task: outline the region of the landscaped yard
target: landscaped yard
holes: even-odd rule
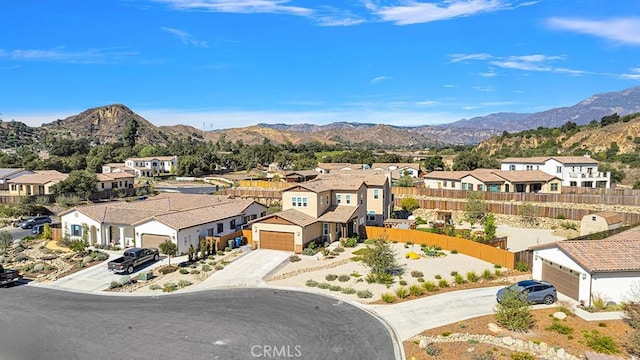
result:
[[[523,274],[502,268],[497,268],[492,264],[466,255],[448,251],[430,249],[430,253],[437,256],[427,256],[419,245],[396,244],[390,244],[397,254],[396,258],[403,267],[403,274],[392,278],[393,282],[389,284],[371,282],[368,275],[369,269],[360,260],[367,248],[367,244],[360,244],[354,248],[343,248],[343,252],[333,251],[331,257],[319,259],[315,256],[300,256],[301,261],[291,262],[267,280],[269,285],[292,287],[315,288],[322,292],[344,296],[350,299],[368,303],[384,303],[382,297],[383,293],[388,302],[398,302],[434,293],[483,286],[494,286],[513,282]],[[415,259],[406,257],[411,253]]]
[[[625,358],[629,358],[624,347],[624,342],[631,330],[630,326],[620,320],[589,322],[571,313],[567,307],[558,306],[553,308],[537,309],[532,311],[535,319],[535,327],[526,333],[513,332],[502,329],[496,332],[490,330],[489,323],[495,324],[497,319],[492,315],[483,316],[428,330],[419,335],[432,337],[441,336],[456,337],[455,333],[488,335],[499,338],[501,343],[507,336],[515,341],[520,338],[524,343],[531,342],[543,348],[562,348],[569,354],[576,356],[584,355],[585,351],[596,351],[590,344],[602,351],[602,345],[606,348],[612,348],[604,337],[610,337],[616,347],[621,352],[616,355]],[[511,359],[511,354],[516,352],[505,347],[487,344],[463,337],[463,341],[442,343],[433,343],[424,349],[419,346],[420,336],[404,342],[407,359],[423,360],[428,359],[488,360],[493,359]],[[552,314],[559,311],[565,312],[568,316],[563,320],[554,320]],[[430,341],[422,341],[424,345]]]

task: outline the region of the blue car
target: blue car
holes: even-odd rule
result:
[[[526,296],[527,300],[531,303],[541,303],[551,305],[557,301],[557,292],[555,287],[550,283],[544,281],[530,280],[524,280],[499,290],[496,295],[497,302],[500,303],[503,295],[507,290],[514,290]]]

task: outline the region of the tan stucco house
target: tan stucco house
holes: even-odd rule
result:
[[[261,248],[275,249],[300,253],[305,246],[312,241],[320,243],[331,242],[344,238],[356,236],[363,234],[365,225],[382,225],[385,219],[389,217],[393,200],[391,193],[389,175],[381,172],[355,172],[322,175],[313,180],[297,184],[283,190],[282,201],[282,211],[257,220],[251,225],[253,242]]]
[[[115,172],[106,174],[102,173],[96,174],[97,179],[98,181],[96,185],[98,191],[113,189],[118,189],[129,188],[133,187],[135,178],[132,174],[125,172]]]
[[[51,188],[68,177],[68,174],[61,173],[55,170],[39,170],[29,174],[25,174],[7,181],[9,185],[9,195],[18,196],[47,195],[52,193]]]
[[[562,179],[539,170],[517,171],[507,171],[495,169],[477,169],[470,171],[434,171],[423,175],[424,183],[426,188],[463,190],[497,192],[519,192],[560,193]]]

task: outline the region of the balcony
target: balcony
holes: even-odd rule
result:
[[[582,172],[584,173],[578,172],[569,172],[568,174],[569,178],[574,179],[593,179],[608,180],[610,177],[610,172],[598,172],[590,173]]]

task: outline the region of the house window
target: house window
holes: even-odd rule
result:
[[[236,220],[234,219],[229,222],[230,226],[230,229],[233,229],[231,230],[235,229],[236,225]]]
[[[375,221],[376,219],[376,212],[374,211],[367,211],[367,221]]]
[[[556,169],[556,173],[561,173],[562,171],[562,166],[557,166]]]
[[[207,229],[207,236],[211,237],[214,236],[214,230],[212,227],[211,229]]]
[[[596,216],[592,216],[592,221],[596,221]]]
[[[337,204],[340,204],[341,202],[341,195],[339,194],[336,195],[336,200]]]
[[[82,236],[82,226],[80,225],[71,225],[71,236]]]
[[[224,230],[224,224],[222,223],[218,223],[217,226],[217,233],[219,234],[223,232]]]
[[[302,206],[306,208],[308,203],[308,199],[309,198],[305,197],[303,198],[302,199]]]
[[[16,190],[16,185],[15,184],[11,184],[11,190],[14,191]]]
[[[296,207],[297,202],[297,198],[296,197],[292,197],[292,207]]]
[[[577,182],[575,181],[571,181],[569,185],[570,186],[575,187],[577,186]]]
[[[302,197],[297,197],[297,205],[298,207],[302,207]]]
[[[466,183],[462,183],[462,190],[471,190],[472,188],[471,189],[472,184]]]
[[[553,183],[550,185],[551,191],[558,191],[558,185],[557,183]]]
[[[483,186],[482,184],[478,184],[477,186],[477,190],[479,191],[483,191]]]
[[[101,183],[101,188],[104,189],[105,185],[104,183]]]
[[[526,170],[533,170],[533,165],[526,165]]]
[[[346,204],[350,204],[351,202],[351,195],[347,195],[345,196]]]
[[[378,189],[374,189],[373,191],[373,195],[374,199],[379,199],[379,191]]]
[[[262,212],[261,211],[260,217],[262,217],[266,216],[266,211]]]
[[[515,171],[516,169],[516,165],[512,165],[514,164],[510,165],[509,166],[509,170],[511,171]]]

